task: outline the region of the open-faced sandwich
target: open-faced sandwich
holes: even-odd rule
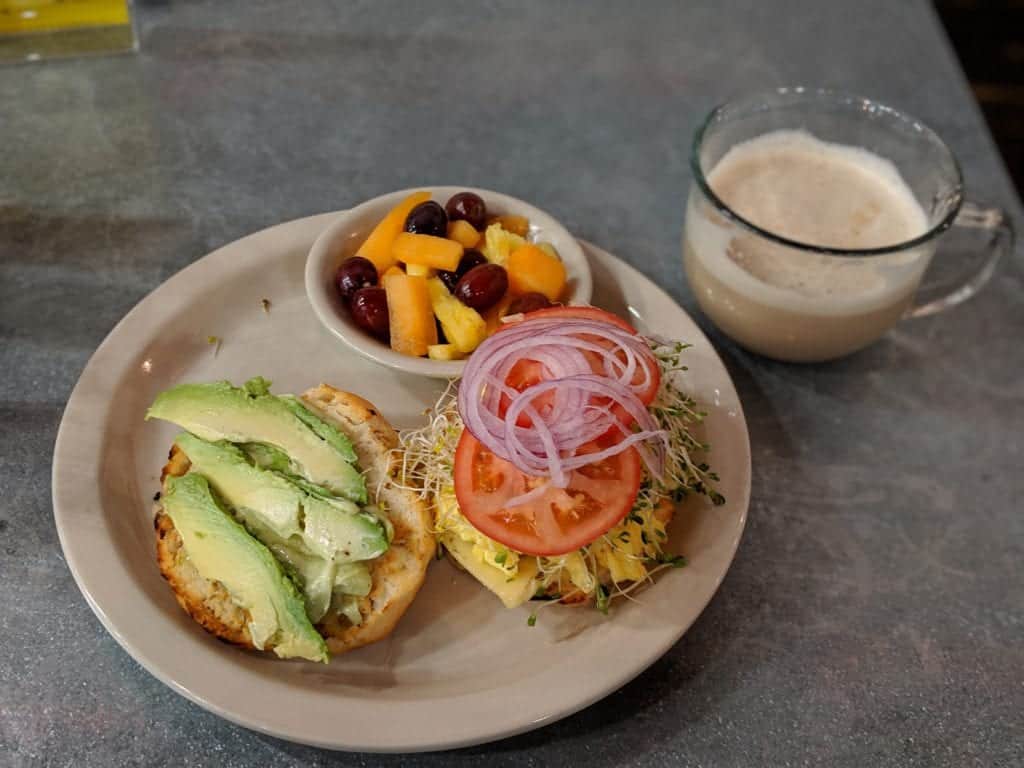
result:
[[[686,345],[647,339],[616,315],[591,307],[555,307],[505,319],[505,327],[482,343],[469,360],[462,379],[439,400],[428,427],[403,433],[399,484],[420,491],[435,507],[435,533],[448,555],[511,608],[535,599],[566,603],[591,602],[605,612],[611,600],[648,581],[657,570],[685,564],[684,557],[667,552],[667,529],[679,501],[688,494],[705,495],[716,505],[724,501],[713,485],[718,478],[697,456],[708,449],[690,431],[702,418],[693,400],[679,389],[680,354]]]
[[[369,401],[322,384],[299,397],[270,394],[268,381],[258,377],[237,388],[226,382],[179,385],[157,396],[146,417],[171,421],[186,430],[175,438],[162,478],[155,519],[158,566],[180,605],[204,628],[223,640],[249,648],[317,661],[381,639],[390,633],[418,591],[435,548],[429,511],[420,497],[387,481],[392,475],[397,434]]]

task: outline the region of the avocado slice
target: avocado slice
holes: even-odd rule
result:
[[[269,454],[279,459],[281,454],[288,457],[291,469],[295,474],[357,503],[366,503],[367,495],[364,479],[352,462],[356,460],[354,448],[346,436],[303,407],[297,400],[274,396],[269,393],[269,382],[257,376],[239,389],[227,381],[178,385],[159,394],[147,412],[146,419],[157,418],[173,422],[201,438],[212,441],[224,440],[234,443],[263,443],[278,450]]]
[[[272,551],[302,593],[305,603],[306,613],[312,623],[316,624],[332,609],[333,601],[339,596],[362,597],[369,593],[372,586],[372,578],[366,563],[358,562],[340,564],[307,554],[283,541],[270,531],[255,529],[250,531]]]
[[[250,529],[253,534],[265,544],[284,566],[285,570],[296,584],[303,596],[306,613],[312,623],[316,624],[328,612],[334,589],[334,582],[337,569],[337,565],[321,558],[307,555],[286,545],[280,546],[271,533],[268,541],[258,531]]]
[[[288,456],[282,451],[265,443],[243,443],[238,446],[248,457],[251,462],[262,469],[267,469],[283,473],[289,473],[292,465]]]
[[[254,646],[262,650],[269,644],[277,656],[284,658],[302,658],[325,663],[329,657],[326,644],[307,617],[301,596],[269,549],[254,538],[222,508],[211,492],[207,482],[201,475],[190,473],[182,477],[168,477],[164,485],[163,506],[182,538],[187,557],[203,577],[223,584],[235,602],[250,614],[249,630]]]
[[[291,546],[299,546],[309,554],[338,563],[370,560],[383,554],[388,548],[387,530],[380,519],[347,500],[333,497],[319,489],[312,494],[304,483],[297,483],[280,474],[253,466],[239,448],[226,442],[211,443],[187,432],[175,437],[175,444],[189,457],[193,470],[206,477],[214,489],[244,523],[268,528]]]
[[[333,497],[317,486],[315,495],[305,490],[306,481],[295,482],[279,474],[251,465],[238,447],[226,442],[211,443],[188,433],[181,433],[174,442],[189,458],[193,471],[203,476],[253,536],[270,549],[299,587],[305,600],[307,616],[315,623],[329,611],[333,594],[342,591],[347,594],[364,595],[370,591],[370,577],[368,567],[359,561],[373,559],[387,550],[389,541],[388,528],[373,514],[362,511],[350,501]]]
[[[250,521],[246,523],[247,530],[269,549],[283,566],[285,571],[295,583],[304,598],[306,614],[315,625],[331,610],[332,602],[338,595],[364,596],[370,592],[372,580],[367,564],[363,562],[338,563],[310,554],[300,545],[283,539],[271,530]]]
[[[362,622],[362,615],[359,609],[359,597],[342,594],[340,595],[336,594],[335,599],[331,605],[332,611],[342,615],[354,626],[359,626]]]

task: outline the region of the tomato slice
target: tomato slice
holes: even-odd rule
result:
[[[507,508],[506,502],[548,480],[527,475],[491,452],[464,429],[456,451],[454,469],[455,493],[462,513],[478,531],[520,553],[531,555],[554,556],[569,553],[592,542],[621,521],[634,505],[641,481],[641,460],[636,450],[631,447],[609,458],[580,468],[571,473],[568,487],[564,489],[549,488],[543,495],[533,501]],[[604,446],[594,443],[584,453],[599,450]]]
[[[532,319],[542,317],[560,317],[592,320],[600,322],[607,322],[631,333],[636,334],[637,330],[624,319],[608,311],[592,306],[554,306],[529,312],[527,318]]]

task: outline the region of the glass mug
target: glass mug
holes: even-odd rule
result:
[[[962,176],[954,156],[937,135],[914,118],[866,99],[826,90],[787,88],[730,102],[714,109],[695,134],[691,157],[694,180],[688,199],[683,237],[683,258],[686,276],[702,310],[723,331],[745,348],[774,359],[797,362],[823,361],[847,355],[874,342],[903,318],[924,316],[952,307],[975,294],[991,276],[1002,253],[1012,249],[1013,233],[1005,213],[964,202]],[[807,132],[821,141],[864,149],[893,163],[928,219],[926,230],[905,242],[864,249],[827,247],[793,240],[752,223],[722,202],[707,180],[719,160],[736,145],[769,133],[782,130]],[[956,256],[944,252],[952,240],[969,240]],[[922,285],[924,273],[951,272],[956,273]],[[940,239],[945,242],[930,269]],[[959,237],[942,237],[951,228]]]

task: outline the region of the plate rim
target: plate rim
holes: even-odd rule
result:
[[[81,569],[78,553],[68,537],[67,524],[63,519],[60,479],[65,461],[73,451],[72,416],[81,408],[83,382],[96,375],[98,366],[124,327],[133,320],[152,297],[171,283],[189,279],[195,273],[209,268],[222,252],[275,231],[293,228],[299,231],[316,223],[326,224],[343,211],[331,211],[269,226],[225,244],[187,265],[148,292],[110,331],[87,361],[66,403],[54,445],[51,481],[54,521],[64,558],[79,590],[103,627],[130,657],[158,680],[197,705],[237,725],[273,737],[326,749],[357,752],[396,753],[435,751],[459,748],[508,738],[549,724],[576,713],[624,686],[664,655],[693,625],[718,591],[734,560],[747,523],[752,486],[750,437],[745,415],[733,380],[720,356],[701,329],[694,323],[695,331],[722,368],[729,384],[736,393],[736,410],[734,417],[742,433],[745,465],[740,468],[746,475],[735,533],[731,541],[726,565],[712,580],[713,585],[691,620],[665,636],[650,653],[627,664],[588,695],[532,720],[526,719],[511,727],[502,726],[459,738],[386,745],[329,741],[275,727],[270,723],[239,714],[198,693],[164,672],[158,659],[132,643],[110,618],[95,597]],[[580,239],[584,251],[613,259],[618,265],[692,319],[690,315],[656,283],[630,264],[599,247]],[[381,366],[381,372],[390,375],[390,370]]]

